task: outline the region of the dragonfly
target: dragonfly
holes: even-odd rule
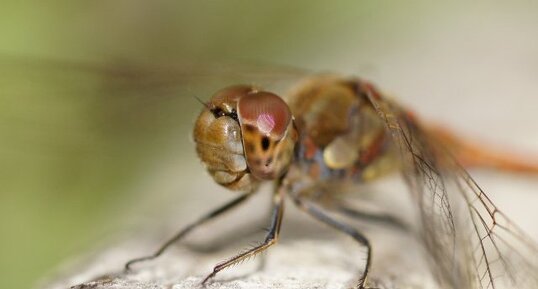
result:
[[[264,183],[273,183],[271,225],[265,238],[260,244],[217,264],[201,283],[206,284],[221,271],[260,253],[277,243],[284,214],[284,202],[287,197],[300,209],[315,219],[349,236],[367,251],[363,270],[357,274],[356,288],[369,288],[371,268],[377,264],[369,237],[353,226],[333,217],[331,213],[340,213],[346,216],[391,223],[404,227],[391,215],[362,212],[334,197],[342,184],[373,183],[398,172],[407,185],[420,219],[420,238],[431,258],[431,268],[441,288],[538,288],[538,245],[499,209],[465,169],[472,166],[482,166],[517,172],[538,173],[538,165],[476,145],[439,126],[426,122],[371,83],[363,79],[329,74],[312,75],[308,72],[285,68],[278,71],[278,77],[304,78],[282,97],[255,85],[233,85],[218,91],[207,101],[201,100],[202,110],[195,122],[193,133],[197,154],[214,181],[227,189],[238,192],[238,196],[187,226],[166,242],[153,254],[128,261],[124,268],[129,272],[135,263],[159,257],[169,248],[200,226],[243,204],[255,194]],[[238,75],[247,74],[258,79],[275,77],[275,73],[256,68],[227,66],[231,70],[198,71],[189,66],[179,70],[160,68],[153,69],[130,65],[106,66],[45,60],[37,65],[45,67],[48,75],[51,66],[63,70],[102,76],[106,81],[106,88],[116,93],[128,86],[130,91],[157,92],[161,89],[168,98],[167,87],[216,79],[238,68]],[[147,100],[141,99],[144,110],[148,107]]]
[[[441,288],[538,288],[538,245],[499,209],[466,170],[464,166],[482,165],[510,171],[538,172],[535,165],[474,146],[446,130],[427,123],[384,93],[371,83],[359,78],[322,74],[308,77],[283,97],[253,85],[234,85],[218,91],[206,102],[202,100],[203,108],[195,123],[193,133],[197,154],[214,181],[227,189],[239,192],[239,196],[187,226],[151,255],[129,261],[124,268],[130,271],[133,264],[158,257],[169,247],[203,224],[242,204],[258,190],[261,184],[271,182],[273,186],[271,225],[265,238],[260,244],[218,263],[201,283],[206,284],[219,272],[258,254],[277,243],[284,214],[284,200],[289,197],[297,207],[315,219],[349,236],[366,250],[366,262],[357,279],[356,288],[369,288],[369,273],[375,262],[369,238],[358,229],[332,216],[334,212],[374,219],[392,220],[390,215],[375,215],[357,211],[331,198],[341,182],[362,183],[374,182],[394,172],[401,173],[420,216],[420,236],[431,258],[436,278]]]

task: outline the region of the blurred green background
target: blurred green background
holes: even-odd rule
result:
[[[535,118],[524,91],[537,75],[538,57],[536,35],[538,8],[524,1],[520,3],[489,2],[485,4],[447,3],[423,1],[48,1],[2,1],[0,5],[0,184],[0,288],[29,288],[69,257],[79,255],[115,234],[140,214],[157,214],[162,210],[171,210],[158,193],[145,187],[146,179],[167,164],[184,168],[171,181],[181,183],[183,174],[206,175],[196,161],[190,135],[191,127],[200,106],[195,97],[206,99],[219,87],[239,82],[273,85],[292,82],[307,70],[352,73],[373,79],[391,91],[395,91],[420,111],[463,128],[470,121],[477,123],[476,129],[495,120],[495,112],[507,100],[493,99],[485,105],[483,95],[512,91],[520,106],[506,106],[518,113],[512,123],[527,123]],[[449,112],[458,105],[444,101],[462,93],[479,96],[468,100],[468,108],[459,111],[458,118]],[[480,104],[488,111],[479,116],[471,108]],[[498,121],[496,128],[503,131],[511,124]],[[491,133],[492,140],[507,142],[504,138]],[[176,200],[193,196],[181,191]],[[526,145],[536,147],[538,141],[532,138]],[[512,130],[516,134],[528,128],[520,127]],[[494,84],[508,78],[508,85]],[[438,112],[428,110],[437,105]]]

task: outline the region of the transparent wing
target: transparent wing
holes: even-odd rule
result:
[[[403,175],[419,208],[422,225],[422,233],[425,245],[432,258],[432,264],[437,278],[444,287],[454,288],[538,288],[538,246],[528,237],[502,212],[494,204],[463,167],[438,143],[432,138],[427,133],[408,111],[379,93],[370,84],[364,83],[371,104],[385,122],[388,130],[401,152]]]
[[[173,63],[150,64],[116,60],[86,61],[0,55],[0,86],[3,90],[0,94],[0,124],[8,128],[6,136],[14,142],[31,140],[46,145],[60,142],[65,138],[76,142],[78,136],[85,142],[99,139],[103,142],[114,142],[120,138],[129,141],[136,138],[139,142],[145,140],[161,140],[164,135],[174,131],[191,132],[193,121],[202,106],[198,101],[207,99],[217,90],[229,85],[241,83],[270,86],[300,78],[305,72],[298,69],[282,66],[243,62],[200,62],[179,60]],[[41,134],[50,131],[51,137]],[[59,138],[54,138],[54,134],[60,134]]]

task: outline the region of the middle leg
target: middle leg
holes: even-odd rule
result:
[[[358,282],[357,287],[359,289],[365,289],[364,285],[371,266],[372,251],[371,246],[367,238],[361,233],[354,228],[346,224],[334,219],[329,215],[327,214],[321,209],[314,205],[310,201],[302,199],[304,197],[296,196],[292,196],[293,199],[296,205],[301,209],[318,220],[349,235],[355,240],[367,248],[367,257],[365,267],[363,272]]]
[[[363,211],[358,210],[352,207],[342,204],[338,204],[328,209],[335,211],[344,215],[351,218],[361,220],[368,222],[372,222],[379,223],[392,226],[401,230],[405,232],[409,232],[411,230],[407,224],[399,219],[391,215],[383,213],[374,213]]]

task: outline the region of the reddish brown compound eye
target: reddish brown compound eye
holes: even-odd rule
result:
[[[274,94],[267,92],[260,92],[256,91],[248,94],[242,97],[238,100],[237,111],[241,129],[245,155],[249,169],[253,175],[260,179],[273,179],[281,175],[287,166],[293,141],[291,139],[285,140],[291,124],[292,115],[288,106],[281,98]]]
[[[283,137],[292,117],[291,112],[287,104],[277,95],[267,92],[259,91],[261,92],[252,92],[239,99],[238,106],[238,115],[242,126],[252,126],[256,128],[258,132],[274,141],[278,141]]]

